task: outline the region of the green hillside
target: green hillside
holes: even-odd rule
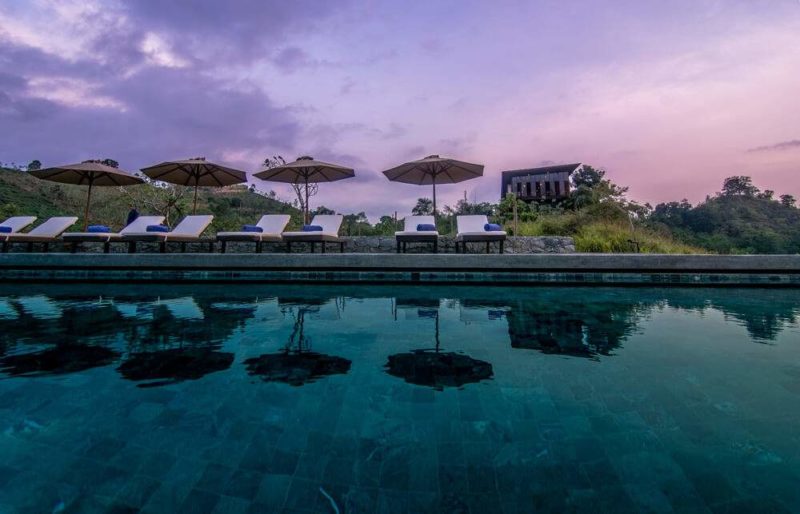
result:
[[[37,179],[26,172],[0,167],[0,218],[15,215],[34,215],[40,218],[62,215],[76,215],[82,219],[72,229],[78,230],[82,227],[87,188],[82,186],[64,185]],[[99,187],[93,189],[90,223],[107,225],[116,230],[123,226],[130,208],[134,205],[141,214],[159,214],[167,216],[169,223],[173,225],[183,216],[191,213],[194,189],[178,187],[162,188],[147,184],[128,187],[124,191],[115,187]],[[285,213],[292,215],[291,228],[301,224],[301,212],[287,203],[251,192],[244,186],[234,186],[227,188],[200,188],[198,196],[198,213],[209,213],[215,216],[212,230],[239,230],[243,224],[255,222],[262,214]]]
[[[671,231],[677,239],[692,245],[700,246],[719,253],[751,254],[800,253],[800,209],[796,208],[794,197],[784,194],[775,200],[773,191],[760,191],[751,184],[749,177],[732,177],[727,179],[722,191],[693,207],[687,201],[658,204],[650,217],[651,223],[663,226]]]

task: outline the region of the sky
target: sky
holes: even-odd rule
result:
[[[438,205],[452,204],[466,194],[470,201],[499,201],[501,171],[554,163],[581,162],[605,169],[613,181],[630,187],[629,198],[653,204],[686,198],[695,203],[718,190],[727,175],[751,175],[757,186],[800,197],[800,0],[477,0],[380,1],[278,0],[139,0],[124,2],[92,0],[4,0],[0,5],[0,162],[25,164],[36,158],[46,166],[110,157],[130,171],[162,161],[200,156],[254,173],[267,156],[280,155],[290,160],[303,155],[356,168],[355,179],[322,185],[311,206],[323,204],[342,213],[364,211],[373,219],[382,214],[408,214],[419,196],[430,196],[430,188],[388,182],[380,171],[435,153],[485,165],[484,178],[437,188]],[[291,200],[288,186],[258,181],[257,187]]]

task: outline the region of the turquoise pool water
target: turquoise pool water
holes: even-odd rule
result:
[[[797,290],[593,288],[491,288],[223,286],[16,286],[0,286],[0,513],[79,512],[393,512],[514,513],[576,511],[599,512],[800,512],[800,294]]]

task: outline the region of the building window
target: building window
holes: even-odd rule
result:
[[[545,184],[545,194],[546,196],[550,194],[551,190],[551,185],[550,181],[546,181]]]
[[[518,182],[516,184],[517,193],[518,195],[521,194],[521,184],[522,183]]]
[[[541,184],[541,182],[537,181],[535,183],[535,189],[536,197],[541,197],[542,193]]]
[[[531,184],[530,182],[526,182],[526,196],[529,197],[531,196]]]
[[[568,180],[566,180],[563,182],[564,186],[563,185],[564,195],[567,196],[568,196],[570,192],[570,185]]]
[[[556,196],[560,196],[560,182],[556,181],[554,182],[555,194]]]

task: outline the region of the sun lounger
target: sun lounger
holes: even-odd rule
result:
[[[3,231],[0,234],[0,241],[2,241],[3,247],[2,252],[7,251],[7,243],[8,237],[12,234],[18,233],[36,220],[36,216],[16,216],[14,217],[10,217],[1,223],[0,222],[0,227],[4,227]]]
[[[77,247],[82,243],[87,242],[95,242],[104,244],[104,253],[109,253],[111,242],[122,242],[124,235],[130,233],[140,233],[146,231],[147,226],[161,224],[165,220],[164,216],[139,216],[135,220],[118,232],[84,232],[66,233],[62,236],[62,240],[66,243],[70,243],[72,252],[76,251]]]
[[[122,240],[129,243],[129,253],[135,253],[137,242],[159,242],[159,252],[165,253],[167,243],[181,243],[181,251],[185,252],[187,243],[202,241],[201,235],[213,220],[213,215],[192,215],[187,216],[170,231],[158,232],[144,230],[136,233],[130,232],[122,235]],[[213,240],[210,244],[212,252],[213,250]]]
[[[237,241],[240,242],[251,242],[255,243],[256,253],[261,253],[263,243],[279,243],[283,241],[281,234],[290,220],[290,215],[284,214],[276,215],[263,215],[255,226],[261,229],[261,231],[256,230],[252,231],[224,232],[217,233],[217,239],[221,244],[221,253],[225,253],[227,242]]]
[[[407,243],[433,243],[433,249],[434,253],[438,253],[438,242],[439,234],[435,227],[436,225],[434,216],[407,216],[404,221],[404,230],[395,232],[396,243],[397,247],[397,253],[406,252],[406,247]],[[430,228],[425,226],[432,226],[435,230],[418,230],[418,228]]]
[[[9,234],[17,233],[34,222],[37,218],[34,216],[14,216],[16,217],[11,217],[0,223],[0,227],[4,227],[0,234],[0,240],[5,240]]]
[[[10,243],[28,243],[28,251],[32,251],[34,243],[41,243],[45,252],[49,251],[49,244],[56,241],[67,229],[78,221],[78,217],[52,217],[47,220],[26,233],[15,233],[7,234],[6,238],[3,242],[3,252],[6,252]]]
[[[461,253],[466,253],[466,243],[486,243],[486,253],[490,253],[490,245],[493,241],[499,243],[499,253],[504,253],[504,244],[507,235],[505,231],[490,231],[485,229],[489,223],[487,217],[483,215],[467,215],[463,216],[457,216],[457,227],[458,233],[456,239],[456,252],[459,253],[459,244]]]
[[[338,233],[343,219],[343,215],[316,215],[307,227],[321,227],[322,230],[316,231],[308,231],[286,232],[282,234],[284,240],[287,244],[287,251],[291,253],[291,244],[297,242],[310,244],[312,254],[314,251],[316,243],[321,243],[322,249],[322,253],[325,253],[327,243],[338,243],[340,247],[340,252],[344,252],[344,241],[340,239]]]

